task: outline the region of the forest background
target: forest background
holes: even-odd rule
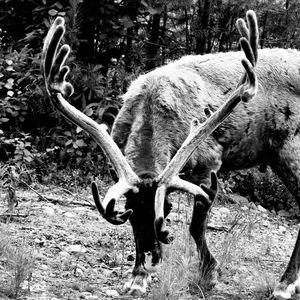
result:
[[[238,17],[244,17],[247,10],[252,9],[257,13],[260,35],[260,48],[300,48],[300,6],[297,0],[171,0],[92,0],[0,0],[0,180],[12,175],[10,166],[14,166],[17,174],[18,182],[27,185],[37,181],[46,184],[50,182],[70,186],[75,185],[88,184],[95,175],[104,177],[108,174],[106,160],[99,148],[88,135],[65,120],[48,104],[40,69],[41,50],[44,38],[51,23],[58,16],[62,16],[66,19],[67,33],[64,42],[71,46],[72,52],[68,64],[71,68],[69,79],[75,87],[75,92],[70,101],[73,105],[98,122],[104,122],[111,126],[116,115],[122,104],[120,98],[132,80],[141,74],[188,54],[204,54],[239,50],[238,41],[239,37],[235,24]],[[261,201],[267,208],[279,210],[293,205],[289,194],[270,170],[264,175],[260,175],[259,170],[226,174],[221,180],[222,191],[237,191],[250,197],[252,201]]]

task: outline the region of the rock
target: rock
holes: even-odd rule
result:
[[[45,207],[44,209],[44,213],[49,216],[54,216],[55,215],[55,211],[54,208],[50,207]]]
[[[66,251],[61,251],[60,253],[59,251],[59,256],[63,259],[69,259],[70,258],[70,254]]]
[[[228,218],[228,217],[231,213],[229,209],[225,207],[215,207],[212,211],[212,215],[213,215],[215,220],[217,220],[221,221]]]
[[[75,218],[76,217],[75,214],[74,214],[70,212],[67,212],[63,214],[65,217],[70,218]]]
[[[280,225],[278,229],[278,232],[282,234],[286,232],[287,230],[284,226]]]
[[[221,213],[221,215],[226,217],[227,216],[230,214],[230,210],[229,209],[225,207],[222,207],[218,209],[220,215]]]
[[[68,252],[83,253],[87,252],[86,251],[86,248],[80,245],[76,245],[78,244],[74,245],[70,245],[67,247],[66,247],[65,251]]]
[[[43,270],[48,270],[49,268],[47,265],[43,264],[41,266],[40,264],[40,269]]]
[[[229,196],[232,201],[233,202],[240,205],[244,206],[245,205],[249,205],[249,203],[248,199],[240,195],[236,194],[230,194]]]
[[[80,268],[76,268],[76,275],[80,277],[84,277],[84,271]]]
[[[284,210],[280,210],[276,213],[280,216],[285,217],[290,217],[291,216],[289,212]]]
[[[249,210],[248,209],[248,207],[246,206],[242,206],[240,209],[240,210],[245,211]]]
[[[257,210],[259,210],[261,212],[267,212],[267,209],[266,209],[260,205],[257,206]]]
[[[90,296],[85,299],[88,300],[99,300],[100,298],[98,296],[94,295],[90,295]]]
[[[89,292],[83,292],[81,293],[80,294],[80,299],[89,300],[96,300],[100,299],[97,295],[93,295]]]
[[[115,290],[106,290],[106,295],[110,297],[119,297],[120,296],[118,292]]]

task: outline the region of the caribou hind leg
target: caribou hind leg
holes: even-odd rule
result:
[[[287,138],[278,155],[275,155],[272,161],[271,166],[283,181],[295,198],[299,206],[300,204],[300,147],[299,149],[300,141],[300,135]],[[286,270],[281,278],[274,291],[271,299],[290,299],[295,294],[300,293],[300,232],[299,232],[296,243]]]
[[[213,171],[211,174],[211,181],[210,188],[204,185],[200,185],[203,189],[209,196],[210,202],[202,196],[195,196],[192,218],[190,228],[190,232],[196,243],[200,262],[199,264],[200,278],[200,282],[201,286],[207,290],[211,289],[216,283],[216,270],[217,262],[213,255],[210,252],[207,245],[205,234],[207,226],[207,217],[216,195],[217,191],[217,179],[216,175]]]

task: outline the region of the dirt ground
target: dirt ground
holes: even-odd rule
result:
[[[17,190],[17,196],[19,203],[14,216],[9,218],[5,215],[7,208],[4,190],[0,195],[0,224],[2,249],[4,249],[3,243],[11,243],[23,251],[24,267],[29,270],[25,281],[21,284],[17,299],[37,300],[78,299],[131,299],[135,297],[124,294],[123,285],[130,275],[134,262],[134,243],[129,223],[119,226],[114,226],[105,221],[93,207],[90,191],[71,192],[64,188],[37,185],[31,189]],[[249,202],[244,198],[234,195],[234,203],[220,204],[216,203],[210,215],[208,237],[209,245],[220,264],[221,272],[216,287],[204,295],[200,286],[195,289],[188,288],[178,270],[178,277],[170,267],[170,282],[158,274],[154,279],[147,294],[139,299],[200,299],[204,297],[211,300],[222,299],[266,299],[276,282],[284,271],[295,243],[298,229],[298,220],[295,215],[283,213],[279,216]],[[182,194],[177,194],[172,197],[173,209],[168,218],[168,225],[176,238],[172,245],[165,247],[166,258],[164,273],[168,272],[168,264],[174,263],[174,255],[180,258],[180,266],[187,266],[187,270],[195,277],[198,273],[189,266],[196,263],[195,246],[188,234],[188,224],[192,206],[188,198]],[[4,258],[0,256],[0,299],[8,299],[4,287],[9,287],[9,278],[14,278],[13,267],[8,268]],[[25,260],[28,255],[32,257],[32,261]],[[10,259],[14,260],[13,252]]]

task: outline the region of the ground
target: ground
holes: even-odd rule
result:
[[[192,206],[188,197],[183,194],[172,195],[173,209],[167,220],[168,226],[176,238],[172,245],[165,247],[165,260],[161,269],[154,277],[146,296],[133,297],[123,293],[123,284],[129,276],[134,263],[134,243],[129,223],[119,226],[114,226],[106,222],[93,207],[92,199],[88,190],[69,191],[65,188],[34,185],[29,189],[17,189],[18,205],[12,218],[6,215],[7,206],[4,190],[0,195],[0,227],[1,231],[0,250],[0,299],[11,299],[6,296],[16,294],[12,298],[28,300],[87,299],[193,299],[207,299],[211,300],[222,299],[267,299],[274,285],[284,271],[295,243],[298,227],[298,220],[295,215],[288,213],[275,214],[236,195],[231,196],[235,203],[216,203],[210,214],[208,235],[209,245],[219,262],[221,270],[216,287],[206,293],[197,279],[197,259],[194,244],[188,234],[188,224]],[[104,182],[103,191],[107,188]]]

